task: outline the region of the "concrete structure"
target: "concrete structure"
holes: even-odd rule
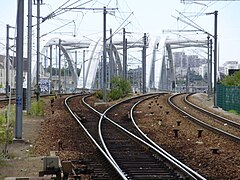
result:
[[[239,66],[238,61],[226,61],[223,65],[224,69],[224,73],[225,75],[229,75],[229,70],[232,69],[239,69]]]
[[[78,38],[56,37],[48,40],[43,46],[40,55],[39,71],[40,79],[49,79],[54,86],[53,90],[59,90],[60,86],[64,89],[85,89],[90,90],[101,88],[102,76],[102,65],[101,61],[103,46],[102,37],[96,37],[95,40],[90,40],[85,38],[77,39]],[[197,55],[188,56],[181,52],[176,53],[172,53],[173,49],[193,46],[197,46],[199,42],[201,47],[204,46],[205,41],[181,41],[169,39],[168,37],[153,37],[148,34],[147,41],[146,64],[146,91],[159,90],[174,90],[176,82],[176,76],[182,76],[186,75],[188,65],[192,68],[199,66],[204,61],[195,56]],[[113,68],[114,76],[118,76],[122,74],[123,70],[123,57],[122,53],[123,43],[123,39],[115,35],[112,40]],[[66,75],[61,77],[60,85],[57,88],[57,83],[60,80],[55,77],[51,76],[49,72],[46,72],[47,68],[52,64],[51,66],[57,68],[60,63],[70,70],[71,78]],[[127,50],[137,48],[139,52],[138,56],[141,56],[141,51],[144,45],[142,36],[138,34],[136,36],[131,34],[131,36],[127,37]],[[141,89],[142,83],[141,75],[142,67],[140,66],[139,68],[132,71],[131,79],[134,83],[134,89]],[[106,45],[107,55],[107,85],[110,81],[109,71],[110,73],[110,45],[108,40]],[[32,65],[32,89],[36,89],[36,64],[33,60]],[[26,75],[27,69],[26,58],[24,64],[24,79],[27,79]],[[2,81],[5,85],[4,64],[3,62],[2,72],[3,74]],[[84,57],[79,57],[78,52],[84,53]],[[13,82],[12,87],[14,87],[14,75],[11,75]],[[15,68],[14,60],[9,64],[14,64],[11,67]],[[80,68],[80,74],[76,73]],[[57,61],[61,58],[61,62]],[[182,59],[177,61],[180,57]],[[182,72],[178,71],[179,68]],[[59,42],[61,39],[61,45]],[[136,87],[137,84],[140,87]],[[55,59],[56,63],[53,62]],[[13,73],[15,72],[13,68]]]

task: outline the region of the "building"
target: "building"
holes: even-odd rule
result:
[[[224,73],[225,75],[229,75],[229,70],[232,69],[232,70],[235,69],[239,69],[239,66],[238,61],[226,61],[223,65],[224,69]]]
[[[0,55],[0,86],[3,88],[5,88],[6,84],[6,63],[5,59],[6,59],[4,55]],[[12,62],[16,62],[12,60],[15,59],[10,56],[10,61],[11,63],[9,65],[10,69],[9,70],[9,84],[10,86],[15,88],[15,80],[16,72],[14,67],[13,69]]]

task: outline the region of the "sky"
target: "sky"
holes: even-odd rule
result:
[[[110,11],[107,15],[107,30],[111,28],[115,31],[121,33],[124,26],[127,32],[131,32],[128,36],[138,35],[140,38],[145,32],[150,36],[167,36],[172,39],[179,40],[182,38],[195,39],[206,39],[207,35],[201,32],[181,33],[177,31],[181,30],[197,30],[181,21],[185,21],[196,24],[209,33],[214,35],[214,15],[205,15],[218,10],[218,31],[219,61],[220,65],[229,60],[239,61],[240,43],[240,22],[238,18],[240,17],[240,1],[198,1],[194,2],[189,0],[182,4],[181,0],[150,0],[146,1],[142,0],[79,0],[73,7],[83,4],[81,7],[90,8],[101,8],[105,6],[108,8],[117,8],[116,10]],[[68,36],[74,38],[73,35],[80,39],[83,37],[94,40],[94,35],[102,36],[103,28],[103,14],[101,10],[72,10],[47,20],[41,24],[41,29],[40,36],[47,34],[40,39],[42,47],[50,37]],[[6,24],[12,26],[16,26],[17,0],[12,0],[8,1],[0,0],[0,54],[5,54],[6,34]],[[66,6],[78,0],[43,0],[43,5],[41,5],[41,16],[45,17],[62,5],[67,2]],[[196,54],[202,57],[206,57],[207,49],[200,49],[193,48],[189,49],[178,49],[174,51],[182,51],[188,54]],[[27,44],[27,0],[25,0],[25,5],[24,44],[26,50]],[[35,46],[36,40],[36,26],[33,26],[33,50],[37,48]],[[33,25],[36,25],[36,5],[33,4]],[[16,33],[14,29],[10,29],[10,37],[14,37]],[[171,30],[167,34],[165,30]],[[9,44],[13,44],[12,39]],[[55,30],[60,27],[62,28]]]

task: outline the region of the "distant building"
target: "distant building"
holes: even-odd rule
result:
[[[235,70],[233,69],[239,69],[239,66],[238,61],[226,61],[223,65],[224,69],[224,73],[225,75],[229,75],[229,70],[231,69]]]
[[[207,60],[205,59],[201,59],[197,56],[199,55],[187,55],[183,52],[174,52],[173,55],[173,57],[176,69],[178,67],[184,68],[191,67],[189,68],[199,67],[203,64],[206,64],[207,62]]]
[[[6,59],[4,55],[0,55],[0,85],[5,88],[6,82],[6,63],[5,59]],[[16,72],[12,65],[13,64],[11,63],[16,61],[14,60],[13,59],[10,55],[10,59],[9,68],[10,66],[9,73],[9,84],[11,87],[15,87],[15,78]]]
[[[175,65],[175,76],[178,78],[183,78],[187,73],[187,68],[190,67],[190,70],[196,72],[196,74],[202,75],[203,78],[206,72],[207,74],[207,60],[205,59],[201,59],[197,56],[199,55],[187,55],[183,52],[174,52],[173,54],[173,58]]]
[[[207,74],[208,76],[208,64],[202,64],[199,68],[199,75],[200,75],[204,78]]]

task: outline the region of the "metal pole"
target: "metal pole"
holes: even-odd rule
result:
[[[24,26],[24,0],[18,0],[17,19],[17,34],[16,53],[16,99],[16,114],[15,119],[16,117],[15,124],[15,140],[21,140],[22,138],[22,119],[23,99],[23,46],[24,30],[23,32]]]
[[[27,49],[28,47],[28,53],[27,51],[28,55],[27,55],[28,57],[28,64],[27,81],[27,112],[29,112],[31,108],[31,72],[32,56],[32,0],[28,0],[28,44]]]
[[[58,76],[59,84],[58,82],[59,87],[58,88],[60,94],[61,92],[61,39],[59,39],[59,71]]]
[[[103,16],[103,101],[106,102],[106,12],[107,14],[106,10],[106,7],[104,7]]]
[[[150,82],[150,86],[155,89],[155,69],[156,55],[156,51],[157,51],[156,47],[154,47],[153,54],[153,61],[151,73],[150,77],[151,81]]]
[[[40,0],[37,0],[37,63],[36,78],[37,92],[36,97],[37,95],[37,101],[39,101],[40,97],[40,87],[39,83],[40,79],[40,69],[39,71],[40,65]]]
[[[44,76],[46,76],[47,70],[47,65],[48,53],[47,48],[44,56]]]
[[[77,73],[77,51],[75,51],[75,69]]]
[[[103,67],[103,56],[101,56],[101,63],[100,68],[101,66],[101,70],[100,73],[101,71],[100,79],[101,77],[101,81],[100,86],[101,84],[100,88],[103,88],[104,79],[103,78],[104,74],[103,70],[104,72]]]
[[[6,91],[6,95],[8,98],[9,92],[9,26],[7,23],[6,36],[6,86],[5,84]]]
[[[123,28],[123,72],[122,76],[124,80],[125,78],[125,65],[126,67],[125,61],[126,63],[125,58],[125,28]]]
[[[126,80],[126,52],[127,54],[126,49],[126,40],[125,36],[126,32],[124,27],[123,29],[123,79]]]
[[[208,99],[210,99],[210,85],[211,81],[210,72],[210,46],[209,41],[210,37],[208,34],[207,40],[208,54],[207,52],[208,56],[208,60],[207,58],[208,66],[208,71],[207,75],[208,79]]]
[[[144,33],[144,35],[143,40],[144,44],[142,52],[142,77],[143,83],[142,81],[143,86],[142,84],[143,89],[142,90],[143,94],[147,93],[146,92],[146,42],[147,44],[146,40],[147,42],[146,37],[146,33]]]
[[[52,84],[53,86],[52,79],[52,45],[50,45],[50,93],[52,93]]]
[[[140,68],[138,65],[137,75],[138,79],[137,77],[138,81],[138,87],[140,92],[142,92],[141,79],[142,79],[141,76]]]
[[[83,50],[83,89],[85,89],[85,50]]]
[[[217,56],[217,19],[218,11],[215,11],[214,14],[215,19],[214,32],[214,107],[215,107],[219,106],[217,104],[217,63],[218,65]]]
[[[212,94],[212,39],[210,39],[210,94]]]
[[[67,62],[65,59],[64,64],[64,92],[66,93],[67,92],[66,89],[67,85],[66,84],[67,79],[66,78],[67,72],[66,74]]]
[[[127,39],[125,39],[125,80],[129,79],[128,78],[128,73],[127,68],[128,64],[127,59]]]
[[[113,70],[114,72],[113,67],[113,60],[114,62],[113,57],[113,51],[112,36],[112,29],[110,29],[110,47],[109,45],[110,51],[109,56],[110,70],[110,76],[109,74],[110,80],[110,90],[112,88],[112,84],[111,81],[114,75]]]

